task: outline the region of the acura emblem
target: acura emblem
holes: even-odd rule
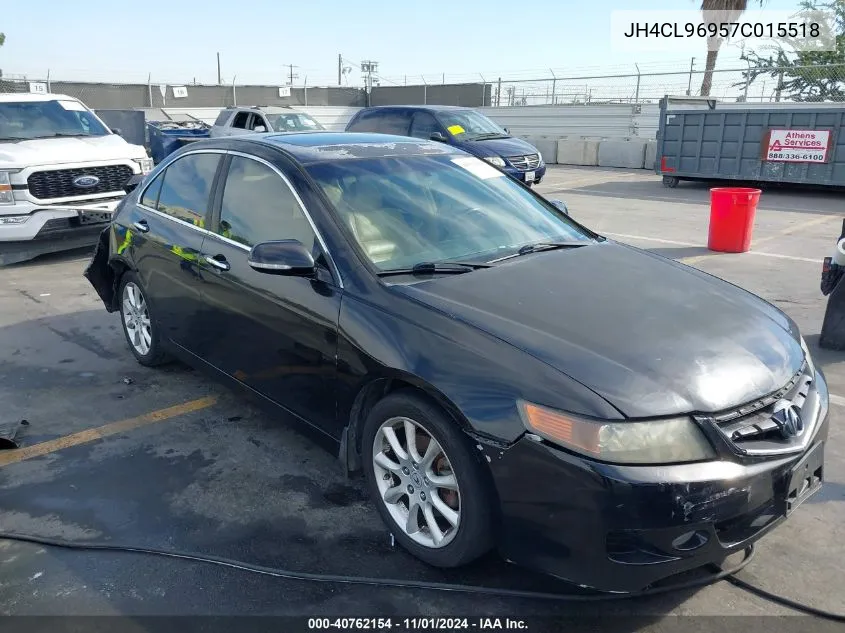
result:
[[[801,434],[804,429],[804,424],[800,414],[800,409],[790,401],[786,400],[780,400],[775,403],[772,419],[778,426],[781,434],[785,439],[793,438]]]
[[[79,188],[91,188],[99,184],[100,180],[97,176],[91,175],[83,175],[76,178],[72,181],[74,185]]]

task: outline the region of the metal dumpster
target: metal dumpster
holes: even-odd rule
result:
[[[147,126],[148,130],[150,154],[156,165],[166,157],[186,144],[210,137],[210,126],[202,121],[193,120],[191,121],[148,121]]]
[[[675,187],[680,180],[702,179],[845,186],[845,135],[839,133],[845,124],[845,103],[770,103],[766,104],[722,103],[707,98],[667,97],[661,99],[655,168],[666,187]]]

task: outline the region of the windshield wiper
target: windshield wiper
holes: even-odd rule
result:
[[[55,134],[42,135],[31,137],[29,138],[36,139],[52,138],[61,137],[81,137],[94,136],[89,134],[81,133],[53,133]]]
[[[409,268],[400,268],[383,270],[377,273],[378,276],[406,275],[445,274],[458,274],[470,272],[477,269],[493,267],[493,263],[451,261],[444,261],[442,262],[420,262]]]
[[[508,138],[508,136],[501,133],[491,132],[493,133],[485,133],[472,137],[472,140],[484,140],[498,138]]]
[[[591,241],[554,241],[550,242],[536,242],[522,246],[516,253],[492,261],[497,262],[520,256],[545,251],[552,250],[576,248],[585,246],[596,243]]]

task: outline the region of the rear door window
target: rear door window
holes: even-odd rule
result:
[[[204,227],[209,205],[209,197],[220,158],[220,154],[205,153],[201,154],[191,154],[176,160],[166,169],[158,198],[157,210],[194,226]]]
[[[140,202],[140,204],[149,208],[156,209],[157,207],[159,194],[163,182],[164,172],[163,170],[151,183],[144,192]]]

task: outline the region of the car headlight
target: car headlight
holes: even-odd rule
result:
[[[11,184],[9,172],[4,171],[0,171],[0,204],[7,205],[15,204],[14,195]]]
[[[540,163],[543,163],[543,158],[542,153],[538,150],[537,149],[537,153],[539,160]]]
[[[496,156],[492,156],[488,157],[484,157],[484,160],[493,165],[497,167],[504,167],[506,164],[504,160],[500,157]]]
[[[147,158],[133,159],[139,166],[142,175],[145,175],[151,172],[154,166],[153,159],[148,157]]]
[[[687,416],[641,421],[617,421],[593,420],[526,402],[520,402],[520,410],[524,423],[528,430],[552,442],[588,457],[603,461],[620,464],[663,464],[701,461],[716,458],[715,451],[696,423]]]

